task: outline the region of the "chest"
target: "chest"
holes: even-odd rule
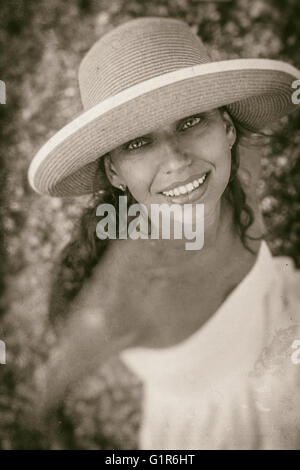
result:
[[[180,275],[171,271],[167,274],[162,275],[157,273],[131,276],[131,282],[125,285],[120,289],[126,299],[126,316],[134,315],[140,325],[142,333],[141,338],[142,345],[152,347],[166,347],[184,340],[203,325],[216,311],[230,293],[239,283],[251,268],[251,260],[247,257],[243,260],[235,261],[205,270],[195,269],[188,273],[183,271]]]

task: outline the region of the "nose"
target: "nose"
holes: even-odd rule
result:
[[[191,165],[192,161],[191,156],[187,150],[182,147],[174,136],[170,136],[165,138],[161,147],[162,156],[162,167],[164,172],[168,175],[174,173],[178,173],[186,168]]]

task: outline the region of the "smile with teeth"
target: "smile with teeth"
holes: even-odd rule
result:
[[[166,196],[172,196],[172,197],[190,193],[192,192],[199,187],[199,186],[203,184],[207,176],[206,172],[203,176],[185,185],[174,188],[171,190],[161,192]]]

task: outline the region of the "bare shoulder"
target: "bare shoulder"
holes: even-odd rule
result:
[[[113,240],[110,244],[103,256],[95,267],[91,275],[85,282],[77,298],[73,308],[73,317],[85,324],[89,316],[93,322],[103,321],[107,332],[111,335],[111,339],[126,335],[130,332],[137,334],[140,327],[142,328],[139,312],[139,304],[140,294],[146,282],[141,274],[143,269],[142,257],[138,248],[139,244],[135,240],[131,244],[129,240]]]

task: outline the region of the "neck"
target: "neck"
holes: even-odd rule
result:
[[[232,208],[223,197],[217,206],[214,210],[205,212],[204,219],[204,243],[202,249],[186,250],[186,244],[191,242],[191,240],[185,239],[164,239],[154,240],[150,239],[144,240],[127,240],[131,244],[133,250],[140,248],[141,257],[137,258],[136,262],[146,261],[147,271],[175,273],[179,270],[181,274],[185,271],[191,271],[195,266],[198,269],[200,263],[204,262],[207,257],[229,249],[237,237],[233,227],[232,212]]]

